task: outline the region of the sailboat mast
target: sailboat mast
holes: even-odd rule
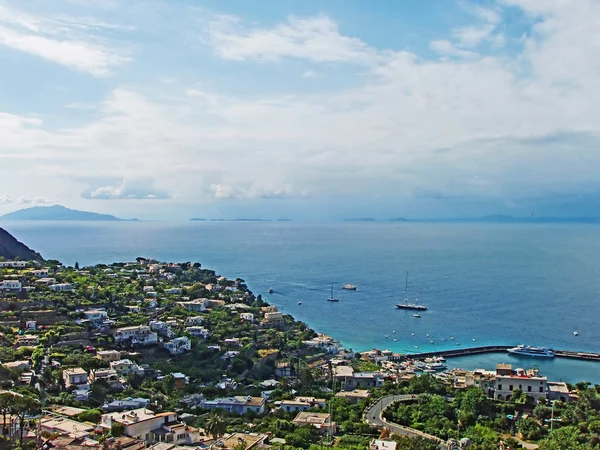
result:
[[[408,305],[408,271],[406,272],[405,285],[405,304]]]

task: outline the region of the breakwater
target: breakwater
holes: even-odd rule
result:
[[[513,346],[485,346],[447,350],[419,353],[409,354],[401,356],[401,360],[412,359],[423,359],[431,357],[440,356],[446,358],[473,355],[487,353],[507,352],[506,351]],[[600,354],[596,353],[571,351],[567,350],[555,350],[555,356],[561,358],[567,358],[600,362]]]

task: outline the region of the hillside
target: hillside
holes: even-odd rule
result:
[[[61,221],[120,221],[121,219],[111,215],[75,210],[58,205],[45,207],[39,206],[20,210],[0,216],[0,220],[38,220]]]
[[[41,256],[20,242],[4,229],[0,228],[0,256],[8,260],[19,258],[22,260],[44,260]]]

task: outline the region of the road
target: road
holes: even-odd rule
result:
[[[369,425],[375,426],[379,428],[388,428],[390,433],[413,437],[421,437],[439,442],[441,450],[448,450],[446,443],[441,439],[412,428],[406,427],[387,421],[383,418],[383,413],[389,405],[397,401],[407,401],[412,400],[416,397],[413,395],[397,395],[380,398],[366,413],[365,419]]]

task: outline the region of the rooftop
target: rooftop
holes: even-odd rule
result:
[[[261,442],[265,440],[267,436],[262,434],[248,433],[249,434],[241,433],[235,433],[222,440],[225,447],[229,449],[235,448],[238,445],[243,441],[246,445],[246,449],[249,449]]]
[[[293,422],[298,423],[306,423],[316,425],[322,425],[330,422],[331,414],[323,413],[305,412],[301,412],[294,418]]]

